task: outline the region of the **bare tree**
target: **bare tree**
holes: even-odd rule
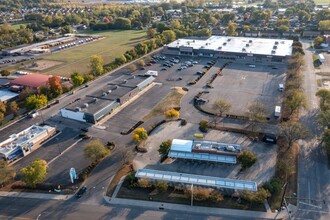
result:
[[[259,102],[256,102],[249,106],[248,111],[248,116],[250,123],[251,129],[253,132],[255,127],[258,123],[262,123],[266,121],[266,112],[265,108],[263,104]]]
[[[212,106],[212,109],[216,111],[216,117],[212,120],[214,124],[215,127],[217,124],[217,118],[218,118],[222,117],[223,113],[229,111],[231,107],[231,103],[223,99],[219,99],[215,101]]]
[[[285,122],[281,123],[279,127],[280,135],[284,137],[285,140],[288,147],[291,147],[294,142],[300,139],[307,139],[310,133],[308,129],[302,124],[298,122],[290,121],[287,122]]]

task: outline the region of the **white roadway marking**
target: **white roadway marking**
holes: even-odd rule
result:
[[[329,211],[314,210],[306,209],[299,209],[301,208],[297,209],[300,211],[307,212],[311,212],[322,213],[327,214],[325,213],[330,213]]]
[[[308,181],[308,191],[309,199],[309,203],[311,203],[311,199],[310,190],[310,181]]]

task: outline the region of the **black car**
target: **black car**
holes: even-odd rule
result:
[[[88,187],[83,186],[83,187],[79,189],[79,191],[75,194],[76,198],[79,198],[86,192],[87,188]]]

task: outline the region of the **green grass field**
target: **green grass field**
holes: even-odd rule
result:
[[[129,30],[127,31],[111,31],[93,32],[95,31],[83,32],[86,34],[92,34],[104,36],[105,38],[91,43],[76,47],[56,53],[48,55],[42,57],[43,60],[51,60],[55,61],[64,62],[62,64],[52,67],[40,72],[47,74],[55,75],[68,76],[72,73],[76,71],[82,74],[89,72],[88,64],[91,55],[97,54],[103,56],[104,64],[109,63],[122,54],[127,50],[133,47],[139,42],[146,39],[146,31],[137,31]]]
[[[20,22],[22,23],[10,24],[12,29],[16,30],[20,28],[20,24],[21,25],[25,27],[29,24],[31,23],[29,22]]]
[[[330,3],[330,1],[328,0],[314,0],[315,4],[318,5],[329,5]]]

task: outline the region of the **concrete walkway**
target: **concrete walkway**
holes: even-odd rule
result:
[[[133,206],[137,206],[147,208],[165,210],[173,210],[187,212],[197,213],[201,213],[209,215],[234,216],[239,217],[250,217],[258,219],[260,218],[267,219],[285,219],[287,216],[287,212],[284,210],[279,213],[265,212],[254,211],[240,210],[232,209],[214,208],[210,207],[192,206],[177,204],[168,203],[154,202],[139,200],[112,198],[104,196],[105,201],[110,204],[117,205]]]
[[[6,197],[23,198],[30,198],[37,199],[54,200],[65,200],[69,199],[74,195],[60,195],[54,194],[38,193],[20,192],[6,192],[2,191],[1,193],[0,191],[0,197]]]

